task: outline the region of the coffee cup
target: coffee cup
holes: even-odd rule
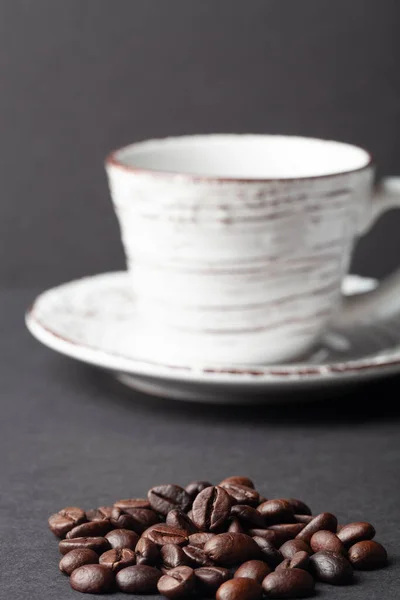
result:
[[[192,363],[251,364],[273,363],[294,360],[312,347],[335,321],[347,324],[392,311],[400,288],[398,275],[393,276],[374,291],[345,302],[341,290],[343,278],[348,272],[356,238],[365,233],[381,213],[400,204],[400,178],[386,179],[378,192],[373,189],[374,167],[370,154],[362,148],[341,142],[295,136],[218,134],[185,136],[139,142],[115,151],[107,157],[106,166],[112,199],[120,226],[134,300],[142,323],[149,323],[166,349]]]

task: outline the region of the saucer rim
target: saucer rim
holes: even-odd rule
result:
[[[261,366],[257,365],[230,366],[224,365],[181,365],[169,364],[129,357],[106,351],[61,335],[39,320],[34,310],[45,294],[79,283],[86,283],[90,285],[94,278],[103,278],[127,275],[126,270],[93,275],[74,280],[49,289],[38,295],[25,315],[26,326],[32,335],[43,344],[60,353],[73,358],[107,370],[130,374],[203,383],[207,382],[215,384],[233,383],[237,384],[262,383],[274,384],[291,383],[295,381],[326,381],[351,376],[372,374],[373,371],[388,372],[400,367],[400,350],[350,361],[328,363],[320,365],[294,364]],[[347,280],[370,282],[371,285],[374,279],[357,276],[348,275]]]

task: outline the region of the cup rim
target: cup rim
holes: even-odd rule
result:
[[[190,181],[194,181],[216,183],[256,183],[309,181],[340,177],[352,173],[357,173],[373,167],[375,162],[371,153],[362,146],[329,138],[321,138],[310,136],[284,134],[236,133],[212,133],[208,134],[195,134],[171,136],[166,136],[162,138],[152,138],[140,140],[117,148],[111,151],[105,158],[105,167],[116,167],[126,172],[134,174],[142,174],[160,178],[174,178],[178,177]],[[366,163],[360,167],[347,169],[332,173],[306,176],[280,177],[269,177],[255,178],[211,175],[204,175],[187,172],[173,171],[169,170],[155,169],[148,167],[137,167],[133,165],[128,165],[118,158],[118,154],[123,151],[145,143],[153,143],[164,142],[177,139],[212,138],[217,136],[226,137],[243,137],[248,136],[256,138],[271,137],[275,137],[322,142],[328,142],[339,143],[354,149],[363,151],[366,155]]]

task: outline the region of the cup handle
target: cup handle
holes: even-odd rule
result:
[[[381,320],[389,318],[400,311],[400,268],[385,278],[374,290],[358,295],[343,298],[342,309],[334,325],[345,326],[372,320]],[[374,192],[371,209],[367,219],[363,224],[359,233],[361,235],[367,232],[381,215],[392,208],[400,208],[400,177],[389,177],[384,179]]]

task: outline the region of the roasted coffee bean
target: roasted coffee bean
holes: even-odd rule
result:
[[[249,528],[264,528],[264,517],[259,511],[252,507],[247,505],[242,505],[238,504],[231,507],[231,516],[237,518],[244,525]]]
[[[67,507],[52,515],[48,519],[49,528],[57,537],[62,538],[73,528],[86,520],[86,515],[83,510],[77,507]]]
[[[59,550],[61,554],[65,555],[72,550],[77,549],[82,549],[87,548],[93,550],[98,554],[101,554],[106,551],[110,549],[110,545],[107,539],[103,537],[83,537],[79,538],[65,539],[59,542]]]
[[[134,550],[139,540],[139,537],[134,531],[122,529],[117,529],[107,533],[105,537],[110,544],[111,548],[116,549],[128,548]]]
[[[311,515],[299,514],[295,514],[295,522],[307,524],[312,521],[314,517]]]
[[[128,509],[133,509],[140,508],[149,509],[151,508],[150,503],[148,499],[136,498],[130,499],[124,499],[116,501],[113,506],[123,510]]]
[[[172,600],[188,596],[194,591],[195,583],[195,576],[192,568],[185,566],[180,566],[168,572],[168,574],[163,575],[158,582],[157,586],[159,593]]]
[[[337,519],[333,514],[325,512],[318,515],[313,518],[296,537],[305,541],[309,543],[311,538],[313,534],[320,530],[328,530],[336,533],[337,523]]]
[[[134,508],[126,508],[122,510],[132,518],[128,521],[132,525],[131,529],[133,529],[136,533],[140,534],[152,525],[157,524],[160,520],[157,515],[152,509]]]
[[[127,567],[119,571],[116,575],[116,582],[119,589],[125,593],[138,594],[153,594],[157,593],[157,584],[161,576],[161,572],[157,569],[151,566],[141,564]]]
[[[160,552],[161,564],[164,569],[168,570],[184,565],[188,565],[188,560],[181,547],[175,544],[166,544],[161,548]]]
[[[294,555],[290,561],[290,568],[297,568],[301,569],[308,570],[309,566],[309,562],[310,556],[307,552],[303,551],[299,551]]]
[[[99,594],[108,592],[112,590],[115,582],[113,572],[105,566],[98,564],[88,564],[75,569],[72,573],[70,579],[70,585],[75,590],[84,593]]]
[[[354,522],[341,527],[337,534],[339,538],[343,543],[346,547],[350,547],[360,541],[368,540],[372,539],[375,535],[375,530],[373,526],[369,523],[365,522]]]
[[[213,566],[214,562],[206,555],[203,549],[196,546],[187,545],[182,548],[183,552],[186,556],[187,562],[185,563],[194,568],[209,566]]]
[[[297,553],[301,551],[305,551],[310,555],[312,554],[312,550],[310,546],[304,541],[297,538],[297,539],[290,540],[284,543],[279,549],[284,558],[290,559]]]
[[[252,579],[256,581],[261,584],[263,580],[271,571],[271,569],[268,564],[260,560],[251,560],[244,563],[236,570],[234,574],[234,578],[247,578]]]
[[[287,536],[279,532],[274,531],[269,529],[249,529],[248,534],[254,537],[261,537],[267,540],[271,543],[278,548],[287,540]]]
[[[257,545],[261,554],[263,560],[272,568],[279,564],[283,559],[283,557],[279,550],[277,550],[273,544],[264,538],[256,536],[257,537],[252,538]]]
[[[236,533],[246,533],[245,529],[244,528],[240,523],[240,521],[236,518],[231,518],[229,524],[227,531],[227,532]]]
[[[259,495],[257,491],[247,486],[242,485],[233,483],[223,483],[218,487],[222,487],[228,493],[232,500],[232,504],[243,504],[252,506],[256,507],[259,503]]]
[[[227,581],[221,585],[216,594],[216,600],[260,600],[262,596],[262,588],[260,584],[253,579],[245,578],[238,578]]]
[[[192,511],[194,524],[200,529],[214,531],[219,529],[229,517],[232,502],[228,493],[223,488],[211,486],[205,489],[197,495],[193,503]]]
[[[314,592],[314,579],[307,571],[294,568],[275,571],[267,576],[262,583],[263,590],[267,598],[280,599],[301,598],[311,596]]]
[[[112,549],[104,553],[100,556],[99,563],[105,566],[110,569],[114,572],[118,572],[122,569],[135,564],[136,560],[135,552],[128,548],[124,548],[120,549]]]
[[[260,551],[258,545],[250,536],[238,533],[223,533],[213,537],[205,544],[204,548],[205,554],[219,565],[228,566],[239,564],[248,560],[260,558]]]
[[[153,542],[146,538],[141,537],[138,542],[135,549],[136,557],[136,564],[144,564],[152,566],[156,566],[160,560],[160,551],[157,545]]]
[[[304,515],[311,516],[312,512],[308,505],[307,505],[303,502],[300,500],[292,498],[288,499],[287,498],[287,502],[291,505],[292,508],[294,513],[298,515]]]
[[[278,571],[291,568],[290,567],[290,565],[291,559],[284,559],[283,561],[276,566],[275,571]]]
[[[112,511],[110,521],[113,527],[120,529],[128,529],[134,531],[136,526],[136,522],[134,518],[130,514],[126,513],[124,509],[114,507]]]
[[[245,486],[251,488],[255,488],[254,484],[252,480],[245,476],[232,476],[227,478],[226,478],[220,482],[219,486],[223,485],[224,484],[237,484]]]
[[[271,499],[259,505],[257,509],[263,516],[265,525],[269,526],[270,525],[286,523],[294,523],[294,512],[292,507],[289,502],[283,499]]]
[[[171,484],[153,487],[148,493],[148,499],[134,498],[116,501],[114,506],[101,506],[86,512],[76,507],[68,507],[49,517],[49,527],[58,537],[65,538],[58,545],[63,556],[59,566],[61,571],[71,576],[71,586],[79,591],[101,593],[113,590],[116,577],[121,591],[139,594],[154,593],[157,589],[171,600],[179,600],[191,593],[206,597],[217,595],[217,600],[262,600],[261,581],[266,598],[300,598],[312,593],[314,584],[312,574],[319,580],[338,585],[352,582],[353,568],[366,569],[379,568],[387,563],[386,549],[372,540],[376,531],[370,523],[360,521],[340,526],[331,512],[312,516],[310,507],[298,499],[267,499],[259,495],[252,480],[241,475],[225,478],[217,487],[206,481],[194,481],[184,488]]]
[[[353,575],[353,569],[349,561],[341,554],[325,551],[321,551],[314,554],[310,557],[310,570],[316,579],[320,581],[335,585],[345,585],[351,583]]]
[[[194,571],[196,582],[196,588],[201,595],[206,598],[214,596],[215,593],[222,584],[229,579],[230,574],[228,569],[213,566],[211,567],[203,567],[199,568]]]
[[[370,570],[380,568],[387,564],[387,553],[384,547],[376,541],[369,540],[366,540],[358,542],[349,549],[349,559],[354,568],[358,570]]]
[[[86,512],[86,514],[88,521],[99,521],[108,520],[111,518],[111,514],[113,507],[103,506],[102,506],[95,509],[93,509]]]
[[[293,539],[305,528],[305,524],[301,523],[294,523],[290,524],[284,524],[270,525],[269,529],[278,533],[279,535],[279,539],[284,541],[283,543],[291,539]]]
[[[148,493],[148,498],[152,508],[157,513],[166,516],[168,512],[176,508],[180,508],[184,511],[187,511],[191,507],[192,501],[188,493],[182,488],[173,484],[167,484],[165,485],[161,485],[151,488]]]
[[[190,483],[186,486],[185,491],[188,493],[192,500],[194,500],[199,493],[208,487],[212,487],[212,484],[206,481],[195,481]]]
[[[313,552],[317,552],[323,550],[329,551],[342,554],[347,555],[346,549],[341,541],[338,536],[334,533],[330,531],[324,530],[320,530],[315,533],[311,538],[310,543]]]
[[[69,552],[63,556],[59,563],[59,567],[60,571],[69,575],[76,569],[86,564],[97,564],[99,561],[99,557],[94,551],[87,548],[82,549],[76,549]]]
[[[93,521],[85,523],[78,525],[72,529],[66,534],[66,538],[69,539],[83,537],[104,537],[105,534],[110,531],[111,527],[110,521],[106,520],[97,521]]]
[[[150,540],[159,546],[163,546],[167,544],[171,544],[183,545],[188,542],[188,537],[186,531],[178,528],[173,527],[164,523],[160,523],[152,526],[145,531],[142,536]]]
[[[198,529],[189,516],[180,509],[174,509],[168,513],[166,519],[167,524],[177,528],[182,529],[186,531],[188,535],[190,535],[198,532]]]
[[[127,508],[123,509],[114,507],[111,514],[111,522],[113,526],[117,528],[130,529],[140,534],[152,525],[158,523],[159,521],[158,515],[151,509],[139,508]]]
[[[207,542],[215,536],[216,535],[212,533],[201,532],[190,535],[188,539],[189,540],[189,544],[193,546],[204,547],[205,543]]]

